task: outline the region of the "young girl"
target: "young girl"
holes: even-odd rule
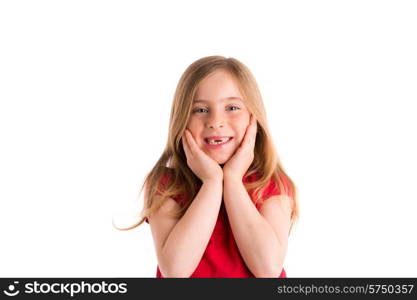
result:
[[[296,188],[289,176],[285,173],[276,153],[267,124],[266,115],[261,96],[255,80],[248,68],[236,59],[219,56],[209,56],[196,61],[189,66],[180,79],[175,94],[171,113],[168,142],[159,160],[147,176],[142,188],[145,188],[144,203],[141,220],[130,229],[142,224],[144,220],[150,224],[158,263],[156,277],[287,277],[283,267],[289,233],[298,215]]]

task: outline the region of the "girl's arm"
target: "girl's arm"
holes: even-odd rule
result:
[[[174,218],[167,216],[161,208],[149,221],[152,230],[155,243],[159,267],[164,277],[190,277],[197,267],[203,255],[216,223],[222,200],[223,184],[223,172],[220,166],[200,149],[196,143],[194,138],[189,130],[185,130],[184,135],[181,140],[187,160],[187,164],[194,174],[198,176],[202,182],[202,186],[185,213],[180,220],[172,220]],[[176,203],[172,203],[173,199],[171,199],[170,205],[175,207]]]
[[[247,266],[256,277],[269,277],[278,278],[282,271],[283,263],[287,248],[287,242],[290,225],[290,217],[291,209],[288,197],[273,196],[265,200],[259,212],[253,203],[244,186],[240,177],[224,176],[224,200],[229,220],[237,245],[244,260]]]
[[[160,209],[149,217],[149,224],[150,224],[156,250],[159,269],[164,277],[190,277],[197,267],[204,253],[216,223],[222,200],[222,177],[217,178],[204,181],[198,193],[184,215],[178,220],[166,214],[167,210],[179,208],[179,204],[174,200],[169,198]]]

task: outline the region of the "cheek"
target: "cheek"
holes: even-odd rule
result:
[[[249,119],[247,118],[242,118],[239,120],[240,121],[235,123],[236,125],[236,131],[238,142],[240,143],[242,142],[246,132],[246,130],[249,124]]]
[[[188,123],[187,128],[191,133],[197,145],[201,148],[202,144],[201,133],[202,135],[202,128],[200,124],[195,120],[190,120]]]
[[[238,136],[238,143],[241,144],[244,138],[245,134],[245,128],[241,128],[239,131]]]

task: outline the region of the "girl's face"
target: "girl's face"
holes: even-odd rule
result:
[[[223,164],[227,162],[232,156],[241,143],[250,120],[250,114],[243,102],[243,98],[231,74],[223,70],[217,70],[201,81],[196,92],[196,96],[193,103],[191,115],[187,125],[197,144],[204,152],[218,163]]]

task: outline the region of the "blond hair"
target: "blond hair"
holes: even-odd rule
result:
[[[265,199],[259,199],[271,178],[278,184],[281,195],[288,195],[291,199],[291,229],[298,217],[299,211],[297,197],[297,188],[283,168],[273,144],[271,135],[268,128],[265,109],[259,89],[255,79],[251,72],[243,63],[232,57],[227,58],[222,56],[207,56],[192,63],[182,75],[177,86],[173,100],[170,118],[168,139],[165,149],[153,168],[147,175],[142,186],[140,194],[145,188],[144,203],[140,219],[137,223],[127,228],[116,228],[120,230],[130,230],[140,225],[170,197],[177,195],[186,195],[187,200],[180,210],[171,214],[179,218],[185,213],[198,191],[195,183],[201,182],[188,166],[181,140],[190,116],[197,89],[202,80],[217,70],[225,70],[233,76],[244,99],[243,100],[249,112],[254,115],[258,122],[255,148],[254,153],[254,159],[246,175],[259,174],[256,181],[245,183],[245,189],[254,191],[255,203]],[[160,183],[166,174],[171,179],[162,189]],[[156,198],[157,193],[163,196]]]

